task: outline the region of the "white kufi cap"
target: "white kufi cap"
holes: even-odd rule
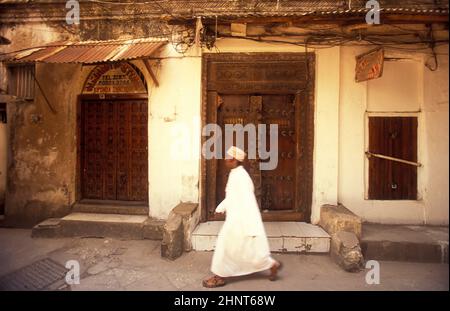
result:
[[[241,162],[243,162],[244,161],[246,157],[246,153],[242,150],[234,146],[233,146],[228,149],[227,154],[232,157]]]

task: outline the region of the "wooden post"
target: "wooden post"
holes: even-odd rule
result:
[[[153,81],[157,88],[158,86],[159,88],[159,83],[147,59],[145,59],[143,60],[147,70],[149,73]]]

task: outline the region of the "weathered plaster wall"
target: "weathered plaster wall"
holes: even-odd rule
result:
[[[6,186],[7,170],[7,125],[3,123],[0,123],[0,206],[4,206]]]
[[[423,79],[424,83],[423,95],[424,100],[423,113],[422,119],[424,123],[423,133],[428,172],[424,179],[424,184],[423,195],[426,202],[426,207],[424,213],[424,222],[431,224],[449,224],[449,117],[449,70],[448,45],[437,51],[444,54],[439,56],[439,66],[438,70],[434,72],[424,69]]]
[[[339,73],[340,61],[340,47],[325,49],[317,51],[316,93],[315,112],[315,127],[314,168],[313,205],[312,209],[311,222],[315,224],[320,220],[320,209],[323,204],[337,204],[338,184],[338,136],[339,132],[338,121],[339,116],[338,111],[339,107],[340,77]]]
[[[45,65],[37,64],[35,74],[51,104],[56,109],[57,115],[52,113],[46,103],[41,92],[36,86],[35,101],[25,101],[12,99],[8,104],[8,112],[9,146],[8,173],[5,206],[6,221],[14,225],[28,226],[49,217],[63,215],[68,209],[73,198],[74,188],[74,180],[70,174],[74,163],[71,155],[74,151],[72,142],[74,133],[73,121],[74,112],[67,102],[74,102],[71,87],[71,81],[76,75],[68,65]],[[69,36],[45,24],[37,25],[17,25],[0,27],[0,33],[4,36],[12,39],[10,45],[1,46],[1,51],[5,52],[18,50],[32,46],[37,46],[51,42],[67,39]],[[0,64],[0,88],[6,91],[6,66]]]
[[[0,25],[0,35],[11,40],[11,44],[7,45],[0,45],[0,52],[4,53],[21,50],[26,48],[39,46],[53,42],[67,40],[72,37],[70,34],[61,32],[62,31],[43,23],[35,24],[4,25]],[[7,89],[7,72],[4,64],[0,62],[0,89],[5,90]]]
[[[385,62],[385,69],[382,78],[368,82],[354,83],[355,56],[367,51],[367,48],[358,48],[346,47],[341,49],[341,85],[339,113],[339,202],[369,222],[419,224],[448,224],[448,56],[439,56],[439,71],[430,72],[424,65],[425,56],[418,53],[400,53],[388,50],[385,56],[407,58],[397,62]],[[424,166],[418,169],[418,187],[419,201],[387,201],[367,200],[368,162],[364,154],[368,144],[368,134],[367,121],[369,115],[384,115],[417,116],[419,121],[418,134],[418,159]],[[448,47],[443,49],[441,53],[448,53]]]
[[[198,203],[199,197],[200,130],[201,126],[200,116],[201,98],[201,58],[194,52],[182,59],[173,49],[169,44],[160,56],[167,58],[161,60],[158,67],[157,74],[159,82],[159,87],[152,86],[150,90],[149,105],[149,196],[150,216],[158,218],[166,218],[170,211],[180,202]]]
[[[37,85],[35,101],[12,100],[8,105],[9,125],[9,150],[11,155],[8,167],[8,179],[6,195],[6,217],[9,224],[28,226],[46,218],[66,215],[75,199],[76,184],[76,103],[84,82],[93,66],[87,66],[63,64],[36,64],[36,76],[51,104],[57,112],[53,115]],[[23,24],[0,25],[0,34],[5,37],[11,39],[11,45],[0,46],[0,52],[8,52],[64,40],[116,39],[148,35],[154,27],[140,22],[125,23],[117,21],[112,22],[88,21],[79,26],[70,27],[62,23],[48,23],[38,22]],[[0,89],[7,90],[7,72],[5,64],[0,64]],[[141,61],[135,63],[145,74],[150,86],[151,81]],[[185,178],[183,191],[188,192],[185,185],[196,182]],[[149,138],[158,137],[158,131],[153,131]],[[155,186],[160,184],[157,178],[153,178]],[[166,207],[169,211],[176,204]],[[156,213],[162,218],[165,213]]]
[[[76,125],[76,103],[78,92],[77,85],[81,75],[81,66],[64,64],[36,64],[36,78],[43,89],[36,88],[34,101],[16,101],[8,105],[10,136],[11,159],[8,165],[8,186],[6,200],[6,215],[7,221],[17,224],[29,225],[50,217],[57,217],[67,214],[75,198],[75,183],[76,145],[75,133]],[[52,112],[44,98],[43,92],[56,112]]]

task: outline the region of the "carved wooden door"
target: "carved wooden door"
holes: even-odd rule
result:
[[[261,159],[257,151],[254,159],[248,159],[244,162],[244,166],[252,179],[255,187],[255,194],[263,213],[284,212],[294,212],[300,208],[301,200],[300,183],[297,162],[301,158],[300,149],[296,147],[302,144],[300,125],[301,125],[300,106],[300,100],[294,95],[217,95],[217,121],[222,130],[222,149],[225,153],[228,146],[225,145],[225,124],[255,125],[256,131],[254,146],[257,148],[261,142],[258,139],[258,124],[266,124],[266,150],[277,148],[278,163],[273,170],[260,170],[260,163],[270,161]],[[214,202],[209,209],[210,219],[219,219],[213,215],[214,209],[225,197],[225,188],[229,173],[222,158],[216,161],[216,181]],[[270,147],[270,125],[278,125],[278,144]],[[249,148],[249,136],[247,131],[244,142],[244,149],[248,154]],[[236,143],[235,137],[232,144]]]
[[[262,190],[263,194],[262,201],[262,210],[266,211],[295,210],[296,182],[296,146],[297,142],[295,118],[295,97],[291,95],[268,95],[263,97],[263,104],[262,123],[267,125],[267,129],[271,125],[278,125],[278,146],[270,146],[270,139],[268,129],[266,134],[266,141],[269,148],[278,148],[278,164],[274,170],[262,170]]]
[[[112,101],[100,100],[98,101],[83,101],[81,112],[81,146],[82,188],[83,198],[106,200],[142,201],[147,201],[148,188],[147,125],[147,100],[116,100]]]
[[[223,157],[217,160],[217,181],[215,189],[217,203],[219,203],[225,198],[225,187],[228,179],[229,173],[223,158],[228,148],[230,147],[225,144],[225,124],[234,125],[239,124],[243,126],[258,124],[261,117],[261,96],[255,96],[229,95],[219,96],[218,119],[218,124],[222,130],[222,143]],[[261,172],[259,169],[259,162],[257,157],[253,159],[246,159],[244,166],[252,179],[255,187],[255,194],[259,203],[261,203]],[[249,144],[249,135],[246,134],[244,138],[244,148],[247,151]],[[236,145],[236,135],[233,136],[233,145]],[[255,134],[257,138],[257,132]]]
[[[262,211],[263,219],[269,221],[310,221],[312,198],[314,131],[314,101],[315,57],[314,53],[203,53],[202,89],[204,96],[202,100],[202,125],[218,124],[223,128],[225,122],[235,124],[243,122],[244,125],[249,123],[270,125],[275,123],[279,125],[278,143],[278,164],[274,170],[266,171],[260,169],[260,163],[268,160],[258,157],[244,164],[255,185],[255,193]],[[213,215],[217,204],[224,198],[224,190],[227,179],[227,172],[221,160],[210,159],[202,157],[201,196],[202,203],[201,216],[202,221],[222,219]],[[203,137],[201,141],[206,142],[208,138]]]

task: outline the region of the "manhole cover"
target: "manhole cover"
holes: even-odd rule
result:
[[[45,289],[56,282],[64,279],[68,270],[60,264],[46,257],[45,259],[35,262],[27,266],[0,278],[0,291],[36,291]]]

